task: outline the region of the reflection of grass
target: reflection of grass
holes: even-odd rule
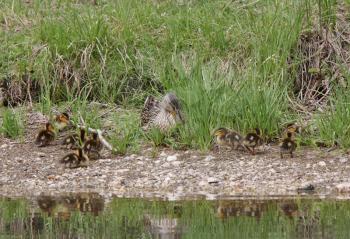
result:
[[[350,224],[350,204],[346,201],[322,201],[304,200],[260,201],[243,200],[235,201],[191,201],[175,202],[151,201],[136,199],[115,199],[96,217],[88,213],[73,212],[66,218],[69,209],[60,204],[56,204],[52,210],[56,212],[53,219],[45,215],[35,214],[37,224],[32,224],[31,214],[27,203],[20,200],[11,201],[3,199],[0,203],[0,220],[10,226],[2,228],[2,232],[6,235],[10,233],[19,236],[23,236],[34,233],[44,237],[56,238],[66,234],[88,238],[150,238],[154,238],[160,231],[156,229],[163,225],[165,230],[166,221],[177,219],[177,232],[182,234],[182,238],[267,238],[301,238],[307,235],[327,235],[331,238],[347,238]]]

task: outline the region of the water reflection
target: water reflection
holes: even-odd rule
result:
[[[105,200],[97,193],[82,193],[80,194],[67,194],[55,197],[43,195],[34,200],[18,200],[0,199],[0,238],[11,236],[29,238],[45,237],[52,238],[155,238],[159,239],[204,238],[348,238],[348,230],[350,226],[350,203],[345,201],[295,200],[251,200],[187,201],[169,202],[153,200],[129,199],[115,199],[105,205]]]
[[[219,201],[216,209],[217,215],[220,219],[225,219],[229,217],[235,217],[242,216],[253,217],[259,219],[263,214],[267,212],[272,205],[277,206],[278,210],[286,216],[290,218],[298,217],[299,208],[298,203],[294,200],[237,200],[235,201]]]
[[[42,211],[47,213],[48,216],[53,216],[58,217],[64,219],[68,219],[70,216],[72,211],[79,211],[83,213],[90,213],[96,216],[104,209],[104,200],[99,194],[95,193],[81,193],[77,194],[72,194],[64,195],[57,197],[47,196],[43,195],[38,197],[37,202],[38,205]]]

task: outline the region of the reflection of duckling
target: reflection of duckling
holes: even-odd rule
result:
[[[292,139],[292,135],[294,135],[290,132],[287,133],[287,138],[283,139],[282,143],[280,145],[280,152],[281,158],[283,158],[283,154],[289,153],[293,159],[293,152],[294,152],[296,148],[296,144],[294,140]]]
[[[36,143],[39,147],[43,147],[49,145],[55,138],[55,133],[54,128],[52,124],[48,122],[47,124],[46,122],[46,127],[45,129],[40,131],[37,136],[36,138],[35,145]]]
[[[215,130],[214,134],[216,137],[216,141],[219,146],[229,146],[235,149],[236,149],[240,146],[244,148],[244,147],[242,144],[242,136],[238,133],[234,131],[226,129],[227,128],[220,128],[216,130]]]
[[[257,129],[256,127],[255,132],[248,133],[245,138],[243,142],[244,145],[250,150],[253,155],[255,155],[255,147],[260,146],[262,143],[261,135],[261,131],[258,127]]]
[[[85,129],[80,128],[80,135],[76,134],[77,133],[70,135],[63,139],[62,144],[62,145],[66,145],[68,149],[69,148],[72,149],[76,149],[81,146],[85,141]]]
[[[88,156],[91,160],[95,160],[101,157],[99,152],[102,150],[103,146],[99,138],[98,133],[94,132],[92,135],[92,139],[87,140],[84,145],[83,148],[84,148],[84,152],[86,152]]]
[[[60,163],[65,164],[65,166],[69,168],[86,167],[89,161],[89,159],[84,153],[82,148],[80,148],[75,152],[71,153],[63,157],[60,161]]]
[[[68,113],[65,112],[60,114],[55,117],[55,121],[54,123],[55,127],[58,131],[62,130],[67,127],[70,123],[70,121]]]

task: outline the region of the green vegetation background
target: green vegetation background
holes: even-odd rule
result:
[[[212,129],[222,126],[232,128],[244,133],[258,126],[270,137],[278,137],[282,124],[293,121],[299,121],[303,118],[291,106],[289,99],[293,100],[293,84],[297,76],[289,69],[303,61],[294,57],[291,63],[290,57],[302,32],[314,28],[316,23],[328,25],[334,24],[337,7],[341,4],[350,4],[349,0],[340,1],[330,0],[283,0],[245,1],[211,0],[173,1],[101,0],[95,6],[92,1],[46,0],[3,0],[0,4],[0,80],[8,77],[20,81],[29,73],[32,80],[39,84],[39,109],[48,114],[53,105],[64,103],[84,111],[89,101],[115,103],[129,109],[140,109],[146,96],[150,94],[160,95],[168,91],[174,91],[182,101],[186,117],[186,125],[180,128],[179,144],[204,149],[210,148]],[[329,107],[321,113],[317,112],[303,134],[301,141],[310,145],[320,140],[331,146],[335,141],[345,148],[350,147],[350,111],[348,91],[335,86],[330,97]],[[137,112],[128,113],[132,120],[116,117],[116,135],[114,140],[121,151],[125,151],[128,145],[142,134],[138,130]],[[149,137],[158,145],[159,135],[153,131]],[[24,131],[16,129],[14,133],[6,133],[11,137]],[[12,125],[1,128],[5,135],[7,127],[17,128]],[[97,118],[91,117],[90,122],[99,123]],[[7,112],[7,119],[17,118]],[[85,118],[90,116],[83,112]]]

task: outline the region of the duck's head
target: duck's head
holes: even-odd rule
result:
[[[300,135],[301,131],[301,127],[295,124],[295,123],[291,123],[287,125],[287,132],[295,133],[299,133]]]
[[[172,115],[176,121],[184,122],[182,115],[180,102],[179,101],[175,94],[171,93],[169,93],[165,95],[160,105],[166,112]]]
[[[46,130],[49,131],[53,132],[54,130],[54,129],[53,125],[49,122],[47,122],[46,125]]]
[[[64,112],[65,113],[62,113],[56,116],[56,120],[58,123],[62,123],[67,124],[69,123],[69,117],[68,113]]]
[[[228,130],[225,128],[219,128],[214,131],[214,136],[221,136],[219,137],[224,136],[228,133]]]

